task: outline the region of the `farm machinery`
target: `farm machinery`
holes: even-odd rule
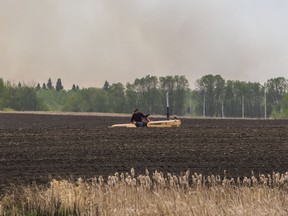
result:
[[[166,118],[167,116],[166,120],[161,120],[155,121],[150,119],[149,115],[145,116],[145,120],[148,128],[165,128],[176,127],[180,127],[182,121],[175,116],[172,118],[170,118],[169,107],[169,94],[167,91],[166,97],[167,109]],[[120,124],[115,124],[109,127],[114,128],[135,128],[137,127],[136,124],[132,123]]]
[[[145,120],[147,123],[147,127],[150,128],[159,128],[176,127],[180,127],[181,123],[181,121],[180,120],[176,118],[164,120],[160,120],[156,121],[150,120],[149,116],[148,118],[147,116]],[[122,127],[127,128],[135,128],[137,127],[136,124],[132,123],[129,123],[125,124],[115,124],[110,127],[113,128]]]

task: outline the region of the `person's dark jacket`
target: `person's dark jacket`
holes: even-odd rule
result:
[[[146,115],[145,115],[141,112],[134,112],[131,118],[131,122],[141,122],[142,120],[142,118],[144,118],[148,116],[150,114]]]

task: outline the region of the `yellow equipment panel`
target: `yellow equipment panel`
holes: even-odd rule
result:
[[[136,125],[132,123],[127,123],[129,124],[115,124],[110,127],[113,128],[122,127],[127,128],[136,128]]]
[[[163,128],[176,127],[180,127],[181,123],[182,122],[178,119],[173,119],[175,120],[167,120],[155,121],[151,121],[147,123],[147,127],[152,128]],[[118,127],[125,128],[136,128],[136,125],[132,123],[129,123],[125,124],[115,124],[109,127],[112,128],[120,128]]]
[[[168,120],[156,121],[152,121],[148,122],[147,127],[158,127],[162,128],[173,127],[180,127],[181,123],[181,121],[177,119],[178,120]]]

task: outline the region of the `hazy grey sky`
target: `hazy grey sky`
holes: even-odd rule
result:
[[[32,84],[47,82],[50,76],[55,85],[57,78],[61,78],[65,88],[70,89],[73,83],[77,84],[81,87],[102,87],[106,79],[110,84],[118,82],[125,84],[147,75],[163,76],[170,75],[185,75],[192,88],[197,79],[208,74],[219,74],[225,79],[259,82],[264,83],[267,79],[281,76],[288,77],[288,0],[152,0],[4,0],[0,0],[0,77],[16,83],[21,82]]]

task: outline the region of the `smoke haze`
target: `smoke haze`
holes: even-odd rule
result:
[[[147,75],[163,76],[170,75],[185,75],[192,88],[197,79],[208,74],[219,74],[225,79],[257,82],[264,83],[267,79],[283,76],[287,79],[288,63],[288,2],[284,0],[234,0],[178,0],[85,0],[81,1],[71,0],[31,0],[27,1],[19,0],[0,0],[0,77],[11,82],[23,82],[27,84],[47,83],[49,76],[55,84],[57,78],[61,78],[65,89],[70,89],[74,83],[82,87],[102,87],[106,79],[110,84],[118,82],[125,84]]]

